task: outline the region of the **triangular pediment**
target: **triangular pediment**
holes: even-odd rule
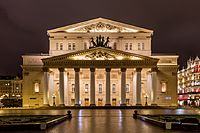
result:
[[[143,28],[142,28],[135,26],[123,23],[111,20],[103,18],[96,18],[98,19],[94,19],[78,23],[62,27],[50,30],[48,30],[48,33],[64,32],[69,33],[78,33],[95,32],[110,32],[108,33],[117,32],[124,32],[135,33],[139,32],[148,33],[154,33],[152,32],[154,31]]]
[[[74,60],[131,60],[129,61],[137,60],[135,61],[141,60],[139,61],[143,60],[145,61],[146,60],[156,62],[158,61],[158,59],[150,57],[137,54],[126,52],[119,50],[115,50],[107,48],[101,47],[95,47],[97,48],[93,48],[85,50],[81,50],[79,51],[66,54],[43,59],[45,61],[57,61]]]

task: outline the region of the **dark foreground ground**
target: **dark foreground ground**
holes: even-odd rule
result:
[[[45,131],[32,130],[4,131],[0,131],[0,132],[5,133],[9,133],[13,132],[18,133],[38,133],[42,132],[47,133],[160,133],[164,132],[181,133],[187,133],[192,131],[183,131],[165,130],[161,128],[137,119],[136,120],[132,117],[135,109],[71,109],[73,117],[70,121],[68,120],[60,124]],[[0,115],[4,115],[2,116],[9,115],[61,115],[66,114],[68,109],[31,109],[27,110],[23,109],[1,109],[0,111]],[[200,114],[200,110],[198,109],[137,109],[139,114]]]

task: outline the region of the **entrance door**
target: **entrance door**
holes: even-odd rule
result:
[[[98,99],[98,106],[102,106],[103,104],[102,103],[102,99]]]
[[[87,98],[85,98],[85,106],[89,106],[89,99]]]
[[[71,99],[71,105],[74,106],[75,104],[75,99]]]
[[[129,99],[126,99],[126,104],[128,107],[129,103]]]
[[[112,106],[116,106],[116,99],[114,99],[116,98],[112,99]]]

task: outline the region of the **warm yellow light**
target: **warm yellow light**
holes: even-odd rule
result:
[[[122,56],[118,56],[116,57],[118,60],[122,60],[124,58]]]

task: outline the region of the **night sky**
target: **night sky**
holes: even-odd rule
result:
[[[154,30],[154,35],[152,45],[152,49],[154,53],[171,53],[180,55],[179,60],[180,68],[186,65],[186,59],[200,55],[200,0],[100,0],[55,0],[0,0],[0,58],[1,62],[0,69],[0,75],[15,75],[23,70],[19,67],[22,63],[22,55],[29,53],[48,53],[48,39],[46,30],[55,28],[99,17],[106,18],[125,23],[145,28]]]

